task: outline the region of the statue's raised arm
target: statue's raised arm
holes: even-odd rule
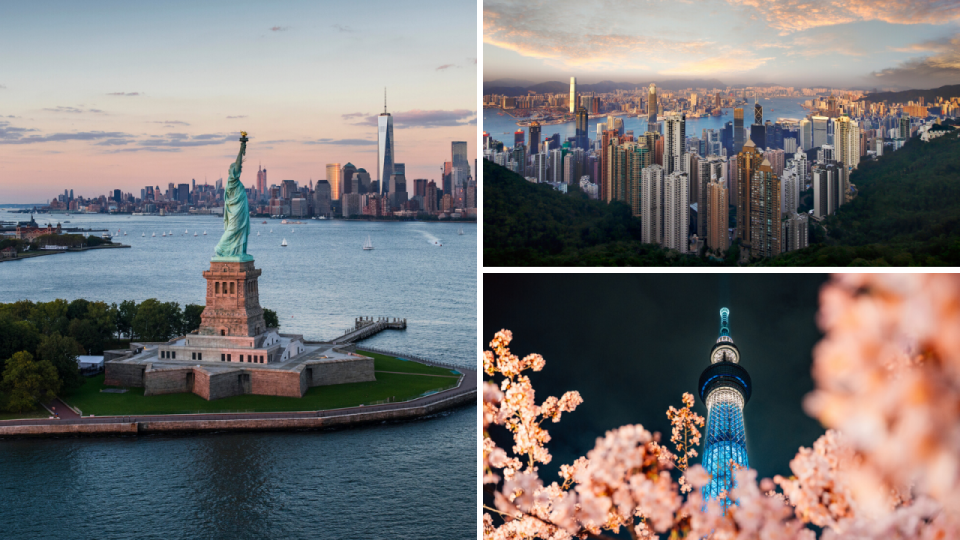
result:
[[[245,189],[240,180],[242,168],[242,161],[245,154],[247,139],[246,132],[241,132],[241,147],[236,160],[229,168],[229,178],[224,191],[224,232],[216,248],[216,259],[225,260],[253,260],[246,252],[246,248],[250,225],[249,218],[249,207]]]

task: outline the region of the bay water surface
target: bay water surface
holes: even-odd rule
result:
[[[63,538],[474,538],[476,534],[476,407],[463,407],[421,421],[318,432],[247,433],[101,438],[28,439],[0,441],[0,496],[6,501],[0,514],[0,539]],[[261,306],[277,311],[283,332],[301,333],[308,339],[331,339],[353,324],[355,316],[406,317],[407,331],[386,331],[361,343],[465,366],[476,365],[476,224],[302,220],[304,225],[281,225],[279,220],[253,220],[248,249],[262,273],[259,284]],[[205,281],[202,277],[222,231],[222,219],[215,216],[129,216],[37,214],[37,222],[107,229],[132,248],[66,253],[0,264],[0,302],[83,298],[111,302],[149,299],[204,304]],[[28,219],[26,215],[1,212],[0,221]],[[360,249],[368,235],[376,249]]]

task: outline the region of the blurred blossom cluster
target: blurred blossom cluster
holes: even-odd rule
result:
[[[540,426],[546,418],[558,423],[562,412],[572,412],[583,402],[576,391],[535,404],[533,387],[523,370],[542,371],[546,360],[535,354],[520,359],[510,353],[511,332],[499,331],[484,354],[484,373],[501,381],[486,380],[483,392],[483,482],[494,506],[484,505],[484,538],[490,540],[605,538],[604,531],[619,532],[622,526],[635,538],[742,540],[814,540],[817,534],[807,524],[823,528],[821,538],[960,540],[960,294],[960,276],[948,274],[837,274],[822,290],[818,323],[825,335],[814,351],[813,372],[816,388],[803,403],[807,411],[830,429],[809,448],[801,448],[790,463],[791,476],[758,481],[754,469],[736,470],[736,485],[729,494],[738,503],[723,512],[717,501],[703,502],[700,490],[711,478],[700,465],[689,466],[688,458],[695,457],[703,419],[692,412],[693,396],[684,393],[682,409],[669,408],[675,454],[659,444],[659,435],[633,424],[607,432],[584,457],[560,468],[560,482],[543,483],[536,464],[550,462],[549,433]],[[494,444],[488,430],[504,428],[513,434],[512,454]]]

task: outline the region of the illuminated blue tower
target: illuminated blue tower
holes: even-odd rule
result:
[[[702,372],[699,381],[699,396],[708,409],[707,429],[702,457],[702,465],[713,477],[702,489],[704,500],[716,499],[721,492],[728,491],[734,487],[733,468],[731,461],[744,468],[748,467],[745,430],[743,419],[743,406],[750,399],[752,385],[749,374],[739,363],[739,351],[729,333],[729,308],[720,309],[721,323],[720,335],[711,351],[711,365]],[[728,497],[721,501],[724,508],[733,503]]]

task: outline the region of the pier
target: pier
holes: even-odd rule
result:
[[[370,337],[384,330],[388,329],[405,330],[407,325],[407,320],[404,318],[394,318],[382,317],[374,319],[373,317],[359,317],[355,319],[355,326],[330,342],[335,345],[348,344]]]

